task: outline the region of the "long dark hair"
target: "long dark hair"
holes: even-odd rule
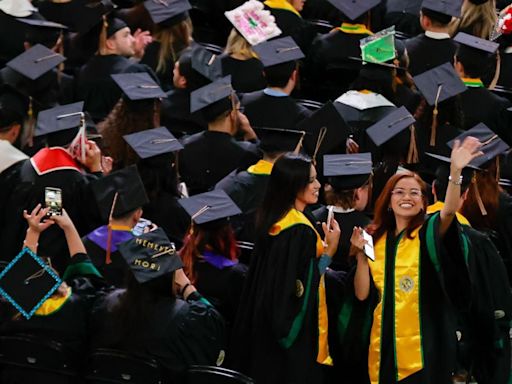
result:
[[[385,232],[393,230],[396,228],[396,222],[394,212],[389,209],[392,192],[398,182],[405,178],[412,178],[418,182],[421,187],[423,208],[410,222],[406,230],[407,237],[412,238],[411,235],[414,229],[422,225],[425,220],[425,210],[428,204],[426,183],[421,178],[418,174],[411,172],[403,172],[392,176],[385,185],[375,204],[374,217],[372,224],[368,227],[368,231],[374,238],[376,240],[383,236]]]
[[[168,193],[177,198],[180,197],[178,189],[178,179],[176,169],[174,164],[175,158],[174,153],[168,153],[141,160],[136,164],[150,201],[156,200],[163,193]]]
[[[266,236],[270,227],[280,219],[293,207],[298,194],[307,186],[309,182],[312,162],[308,157],[291,153],[287,153],[279,158],[275,163],[272,170],[262,204],[256,216],[256,229],[258,238],[262,238]]]

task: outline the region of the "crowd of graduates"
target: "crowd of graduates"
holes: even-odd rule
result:
[[[509,1],[487,0],[234,0],[0,0],[0,383],[29,382],[76,383],[95,371],[93,355],[107,352],[154,364],[163,383],[193,383],[189,369],[194,366],[225,367],[242,382],[305,384],[376,384],[511,383],[512,259],[512,9]],[[69,364],[66,376],[54,371],[39,372],[12,363],[24,347],[19,338],[59,344]],[[251,10],[248,30],[223,14],[241,6]],[[255,42],[246,33],[276,32]]]

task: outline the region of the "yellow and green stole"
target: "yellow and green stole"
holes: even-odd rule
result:
[[[475,88],[482,88],[485,86],[480,78],[462,78],[463,83],[468,87]]]
[[[386,281],[385,277],[386,271],[386,232],[375,244],[375,262],[369,263],[373,280],[381,299],[374,311],[370,342],[368,364],[371,384],[378,384],[379,380],[381,353],[381,344],[383,320],[383,308],[385,300],[386,284],[393,284],[394,300],[394,344],[395,362],[397,369],[397,382],[419,371],[424,367],[422,343],[420,312],[420,250],[419,227],[412,232],[412,239],[407,238],[404,231],[400,234],[395,251],[394,281]]]
[[[427,214],[433,214],[441,211],[444,205],[444,202],[438,201],[437,202],[427,207]],[[464,225],[471,226],[467,218],[458,212],[456,212],[456,216],[458,221],[461,225]]]
[[[264,2],[264,4],[271,8],[276,9],[280,9],[289,11],[293,13],[302,18],[299,12],[286,0],[268,0]]]
[[[45,301],[43,303],[35,312],[35,316],[47,316],[52,314],[56,312],[67,302],[71,295],[72,291],[68,286],[67,291],[65,296],[52,296]]]
[[[328,323],[324,275],[321,275],[318,290],[318,352],[316,361],[321,364],[326,365],[332,365],[332,359],[329,354],[328,337]],[[316,244],[316,257],[320,257],[324,252],[324,244],[319,234],[311,223],[303,213],[295,209],[291,209],[285,216],[270,228],[269,235],[276,236],[285,230],[295,225],[305,225],[313,229],[317,237]],[[293,344],[301,328],[306,311],[310,293],[314,266],[314,257],[310,262],[305,290],[303,297],[303,303],[300,311],[295,318],[290,329],[288,336],[278,341],[283,347],[288,348]]]
[[[256,175],[270,175],[271,172],[274,164],[264,160],[259,160],[257,163],[251,166],[247,169],[247,172]]]
[[[349,34],[362,34],[373,35],[373,33],[363,24],[353,24],[344,22],[338,29],[342,32]]]

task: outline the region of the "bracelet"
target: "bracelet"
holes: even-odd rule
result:
[[[448,181],[453,184],[458,186],[462,185],[463,177],[464,176],[460,175],[458,181],[454,180],[451,175],[448,177]]]
[[[180,291],[180,296],[182,296],[182,298],[187,288],[192,285],[191,283],[187,283],[187,285],[186,283]]]

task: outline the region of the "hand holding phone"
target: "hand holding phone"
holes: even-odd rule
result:
[[[373,261],[375,261],[375,257],[373,241],[372,235],[368,234],[364,229],[362,233],[365,241],[364,250],[364,252],[369,259]]]
[[[332,220],[334,217],[334,206],[329,206],[328,209],[328,214],[326,223],[327,225],[327,230],[330,231],[331,229],[331,224]]]

